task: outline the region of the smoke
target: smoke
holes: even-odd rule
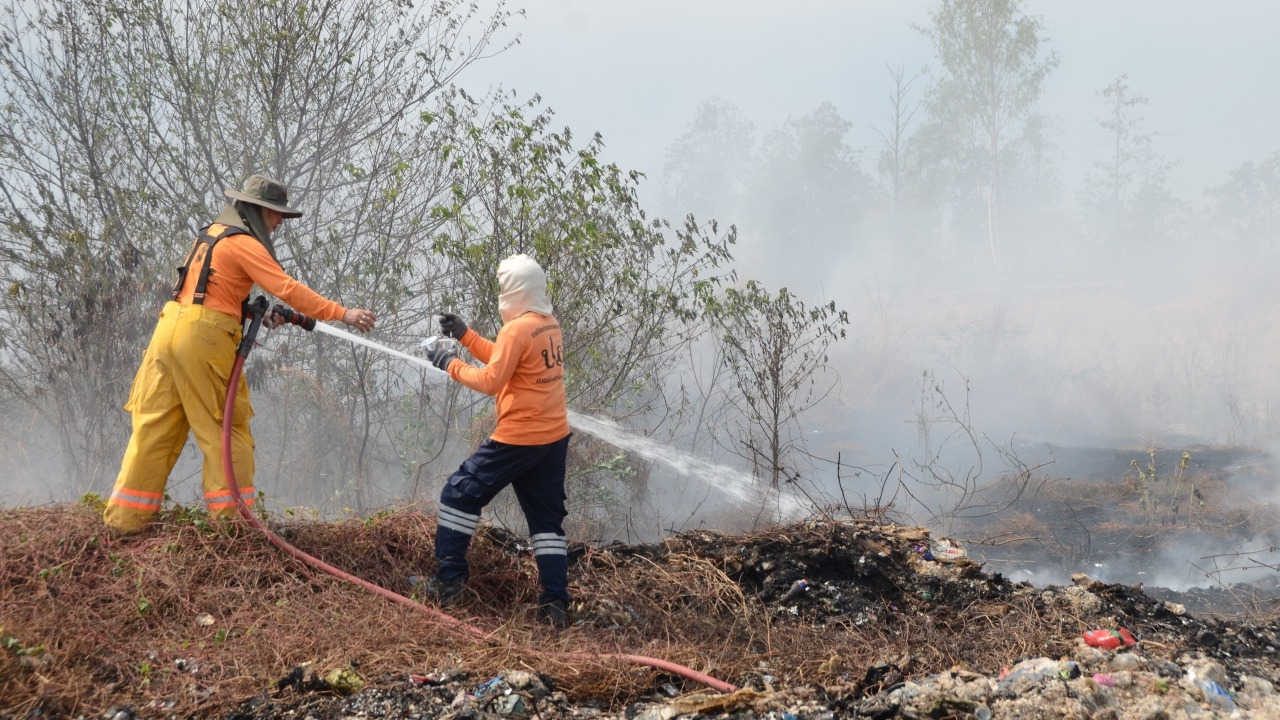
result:
[[[64,492],[59,481],[63,469],[55,434],[51,433],[34,413],[22,409],[13,402],[14,407],[4,408],[0,415],[0,465],[7,470],[0,475],[0,496],[4,505],[13,506],[35,505],[63,499]]]
[[[1277,390],[1266,359],[1276,356],[1276,291],[1266,274],[1271,254],[1237,243],[1206,192],[1227,182],[1233,170],[1276,151],[1262,112],[1239,113],[1234,98],[1256,96],[1243,54],[1271,44],[1259,21],[1278,9],[1256,1],[1207,15],[1188,6],[1155,13],[1142,3],[1081,3],[1024,8],[1044,21],[1045,49],[1060,57],[1039,98],[1044,156],[1055,169],[1035,186],[1013,177],[1005,191],[1013,204],[1044,192],[1037,210],[1003,217],[1004,272],[995,271],[980,239],[954,233],[952,218],[923,218],[943,195],[915,206],[909,220],[935,224],[930,245],[903,249],[886,235],[886,217],[864,215],[857,227],[836,228],[800,213],[823,237],[781,238],[762,229],[759,206],[699,206],[699,198],[724,196],[709,186],[666,199],[664,210],[673,217],[686,212],[738,225],[740,274],[804,292],[808,302],[833,300],[854,318],[848,339],[832,357],[842,380],[841,407],[821,413],[822,432],[855,428],[859,448],[910,442],[911,410],[922,371],[969,382],[974,423],[985,433],[1103,447],[1190,443],[1265,445],[1275,438]],[[649,200],[673,189],[662,171],[677,140],[687,141],[700,105],[710,99],[741,112],[725,130],[753,125],[758,149],[769,134],[831,103],[850,127],[843,140],[874,179],[888,121],[892,66],[918,79],[905,100],[918,104],[941,69],[920,32],[938,3],[923,1],[876,8],[830,2],[786,13],[737,14],[730,20],[712,10],[669,3],[659,12],[602,11],[580,3],[529,13],[520,49],[474,70],[469,82],[539,90],[556,109],[560,122],[605,133],[612,159],[650,174]],[[1134,97],[1146,98],[1129,119],[1152,155],[1132,172],[1150,174],[1144,206],[1164,219],[1111,248],[1095,238],[1099,217],[1083,208],[1083,191],[1109,153],[1104,87],[1124,75]],[[649,53],[660,46],[660,70],[619,84],[610,69],[631,63],[636,53]],[[547,72],[539,61],[555,48],[550,68],[589,52],[588,74]],[[735,187],[750,183],[740,168],[749,147],[725,158],[733,161]],[[641,106],[617,96],[663,98]],[[761,64],[759,46],[773,50]],[[926,119],[918,113],[908,135]]]

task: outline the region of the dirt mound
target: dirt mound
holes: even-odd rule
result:
[[[398,605],[285,557],[244,523],[212,524],[203,514],[178,507],[141,537],[117,538],[106,533],[92,504],[0,511],[0,717],[430,717],[620,717],[665,720],[676,715],[835,717],[1158,717],[1246,708],[1259,718],[1275,710],[1280,628],[1269,616],[1229,619],[1189,613],[1176,595],[1155,598],[1134,587],[1096,583],[1082,577],[1068,587],[1037,588],[993,574],[921,529],[825,517],[749,535],[690,532],[651,546],[572,547],[573,627],[560,633],[542,624],[534,611],[536,568],[526,539],[492,527],[481,531],[472,547],[473,577],[462,606],[450,610],[471,629]],[[380,586],[407,593],[406,577],[432,569],[434,519],[406,510],[338,523],[286,519],[268,523],[297,547]],[[733,694],[715,694],[680,676],[616,659],[619,655],[652,657],[683,665],[742,688]],[[1086,646],[1082,632],[1124,628],[1138,641],[1116,652]]]

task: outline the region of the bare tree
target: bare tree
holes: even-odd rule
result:
[[[1168,188],[1168,174],[1173,165],[1155,151],[1155,142],[1158,134],[1146,129],[1146,120],[1139,112],[1150,100],[1128,86],[1126,75],[1121,75],[1099,92],[1108,113],[1097,121],[1104,133],[1106,156],[1095,163],[1081,196],[1087,217],[1096,218],[1092,224],[1099,246],[1097,250],[1123,268],[1149,251],[1167,246],[1176,235],[1179,205]]]
[[[277,238],[278,255],[286,269],[329,297],[377,309],[386,317],[383,339],[420,331],[424,319],[413,307],[428,297],[435,263],[418,239],[431,229],[430,205],[450,187],[439,150],[456,128],[430,121],[454,100],[447,87],[468,65],[483,57],[510,14],[501,6],[489,17],[465,2],[436,2],[419,9],[396,0],[259,3],[235,8],[213,0],[175,3],[158,0],[63,0],[10,6],[0,20],[0,256],[5,287],[0,313],[11,342],[0,382],[44,412],[62,434],[73,477],[85,484],[113,473],[126,428],[117,414],[156,311],[165,298],[172,271],[197,230],[217,212],[222,192],[253,172],[265,172],[288,184],[307,213]],[[372,452],[397,419],[385,400],[395,391],[385,362],[360,351],[327,352],[315,341],[295,343],[276,364],[337,401],[292,408],[292,417],[341,412],[344,431],[310,446],[321,477],[362,487]]]
[[[920,396],[916,419],[919,453],[911,455],[903,464],[897,483],[904,495],[920,505],[927,514],[926,524],[946,524],[949,532],[957,521],[973,521],[997,515],[1016,505],[1035,480],[1035,474],[1042,466],[1029,466],[1017,455],[1012,442],[997,444],[976,428],[971,417],[969,380],[961,375],[964,387],[962,402],[953,401],[931,371],[924,371],[920,385]],[[987,466],[988,452],[994,452],[1003,469],[993,473]]]
[[[847,312],[837,309],[834,302],[809,308],[784,287],[774,295],[755,281],[748,281],[742,288],[731,288],[710,307],[710,314],[720,330],[726,361],[731,370],[740,420],[735,439],[735,452],[748,461],[756,477],[766,479],[775,490],[783,480],[794,480],[798,471],[796,452],[804,447],[800,418],[829,394],[834,384],[819,383],[828,364],[827,351],[832,344],[845,336],[844,325],[848,324]]]
[[[891,210],[896,231],[901,210],[900,204],[906,172],[908,131],[920,107],[920,102],[911,100],[911,89],[918,75],[907,78],[902,66],[888,68],[893,85],[887,96],[889,104],[889,124],[886,129],[873,128],[883,142],[879,163],[881,181],[888,189]]]

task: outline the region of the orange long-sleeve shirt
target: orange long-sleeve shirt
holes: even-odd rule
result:
[[[204,306],[239,319],[241,315],[241,303],[255,283],[299,312],[319,320],[341,320],[347,308],[336,302],[327,299],[285,273],[263,245],[248,234],[234,234],[224,238],[214,247]],[[191,304],[204,258],[202,250],[192,261],[177,299],[180,304]],[[207,230],[214,237],[228,226],[213,223]]]
[[[477,391],[496,396],[498,420],[491,439],[507,444],[527,446],[554,443],[570,434],[563,377],[562,334],[557,320],[552,316],[529,312],[504,324],[493,342],[469,328],[460,341],[479,361],[486,363],[485,367],[473,367],[459,360],[450,364],[448,370],[452,379]]]

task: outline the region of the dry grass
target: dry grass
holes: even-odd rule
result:
[[[351,666],[374,683],[442,669],[463,669],[483,678],[514,667],[545,673],[573,698],[624,703],[670,679],[653,670],[600,656],[609,653],[644,655],[682,664],[732,683],[745,684],[767,671],[782,683],[842,683],[861,680],[867,668],[888,662],[915,676],[962,665],[990,673],[1018,657],[1060,653],[1072,644],[1084,621],[1035,602],[1033,593],[994,598],[970,595],[950,604],[918,604],[887,575],[879,580],[896,600],[869,605],[873,623],[838,614],[813,622],[793,617],[726,572],[733,548],[751,546],[784,556],[796,549],[891,553],[894,567],[907,567],[904,551],[821,521],[776,529],[750,536],[677,537],[644,553],[589,548],[571,571],[578,624],[561,633],[544,626],[535,615],[536,567],[528,551],[503,531],[483,531],[473,544],[471,593],[454,614],[491,633],[484,639],[301,565],[272,548],[258,533],[239,522],[216,526],[181,508],[167,513],[165,522],[137,537],[117,538],[104,531],[97,508],[83,504],[0,511],[0,620],[8,648],[0,651],[0,709],[21,717],[36,707],[54,716],[98,712],[128,703],[137,708],[160,707],[177,716],[221,712],[269,689],[300,665],[318,673]],[[407,576],[432,570],[434,519],[405,509],[363,521],[274,523],[277,530],[299,548],[385,588],[403,591]]]

